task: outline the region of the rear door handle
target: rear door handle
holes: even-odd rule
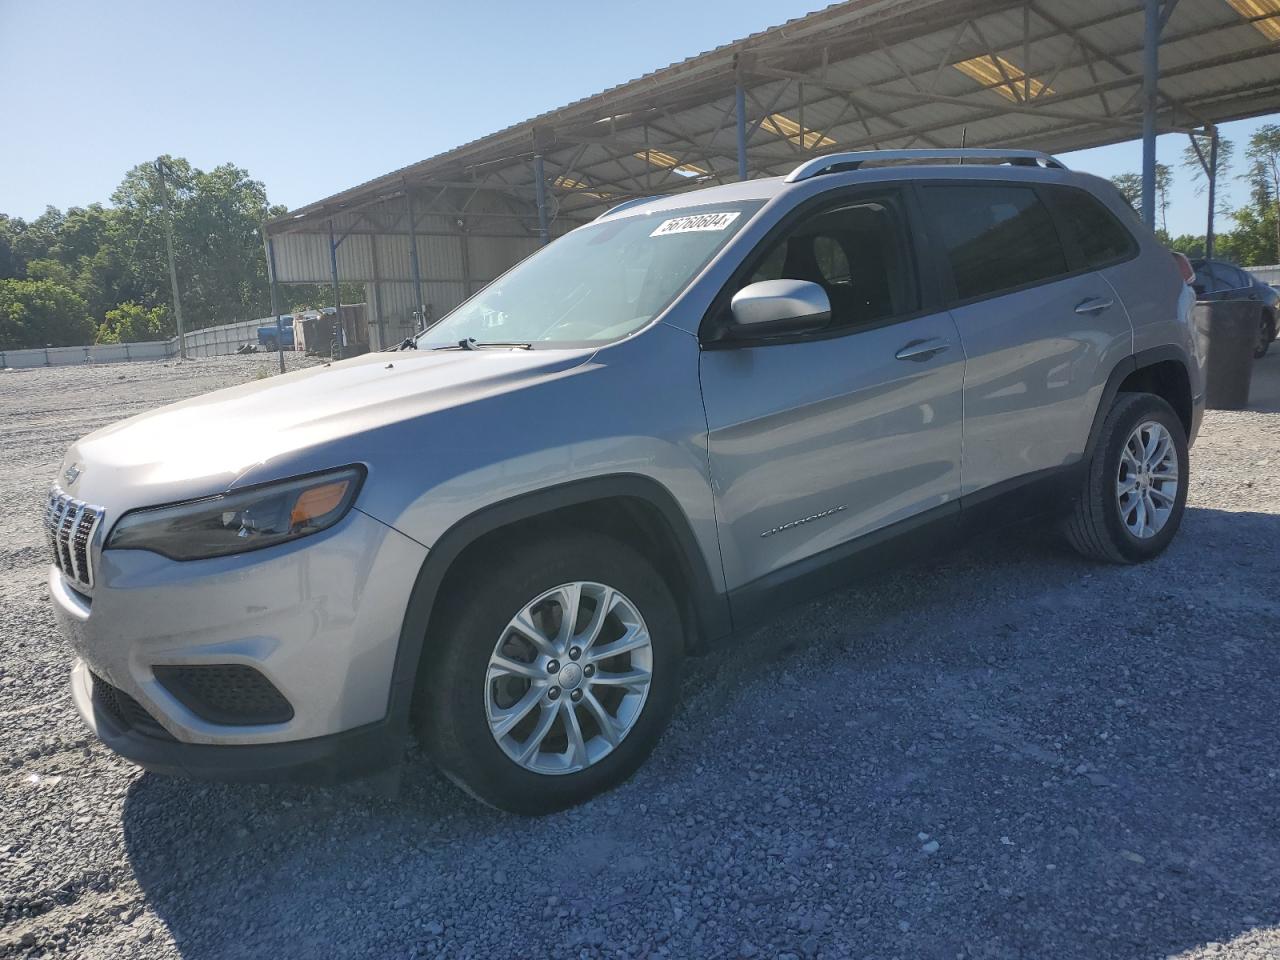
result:
[[[1097,313],[1109,308],[1114,305],[1114,300],[1109,298],[1087,298],[1075,306],[1075,313],[1080,314],[1088,314]]]
[[[950,342],[936,338],[912,341],[902,347],[895,355],[895,359],[922,362],[949,349]]]

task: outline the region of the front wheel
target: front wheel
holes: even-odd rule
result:
[[[1189,456],[1184,426],[1168,403],[1158,396],[1144,393],[1121,393],[1104,421],[1077,497],[1063,527],[1066,537],[1075,550],[1090,559],[1129,564],[1151,559],[1163,551],[1177,532],[1185,507],[1189,474]]]
[[[684,635],[676,605],[663,579],[650,564],[623,543],[583,531],[544,540],[512,542],[474,558],[450,580],[461,589],[447,603],[425,647],[420,736],[441,769],[466,790],[493,807],[524,814],[546,813],[573,805],[630,777],[653,749],[673,710],[679,690]]]

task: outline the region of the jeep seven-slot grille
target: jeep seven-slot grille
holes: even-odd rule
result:
[[[91,543],[103,512],[102,508],[78,501],[54,487],[50,494],[45,513],[44,523],[54,563],[64,575],[83,586],[92,587],[94,582]]]

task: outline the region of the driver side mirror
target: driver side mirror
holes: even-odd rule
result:
[[[817,330],[827,325],[831,318],[831,307],[828,295],[821,285],[808,281],[789,279],[780,279],[752,283],[738,291],[731,300],[731,311],[734,323],[727,332],[729,339],[746,339],[775,336]]]

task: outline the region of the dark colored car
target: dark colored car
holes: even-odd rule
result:
[[[1259,340],[1254,357],[1263,357],[1277,334],[1277,318],[1280,314],[1280,292],[1249,272],[1223,261],[1196,259],[1191,261],[1195,271],[1193,287],[1200,300],[1237,300],[1244,299],[1261,301],[1263,305],[1259,326]]]

